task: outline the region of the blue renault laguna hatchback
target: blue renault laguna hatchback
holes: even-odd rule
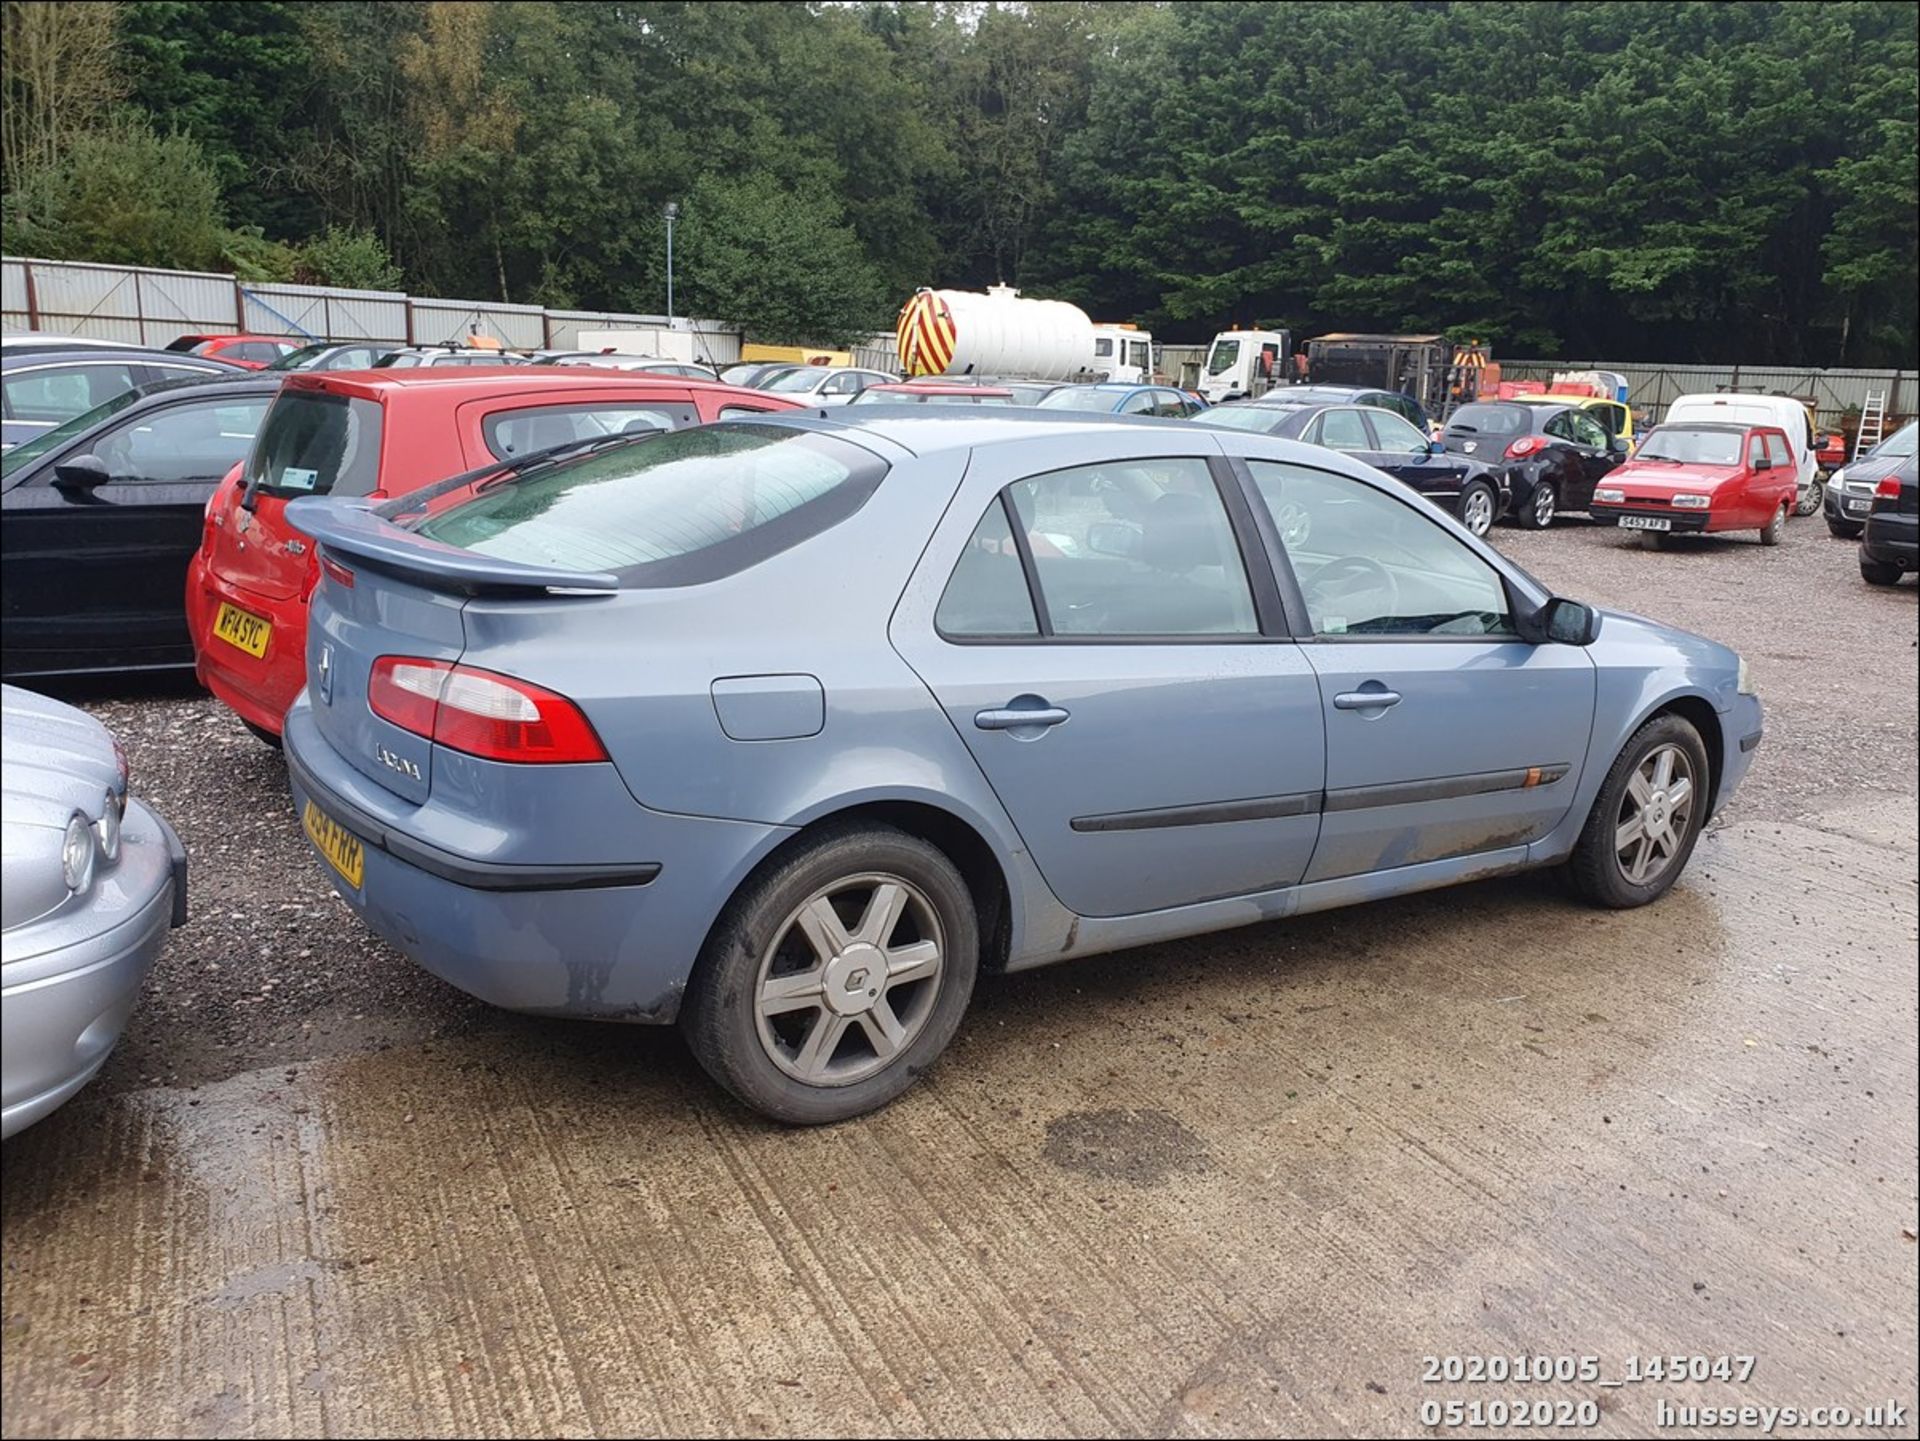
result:
[[[1402,485],[1334,452],[1271,437],[1107,417],[866,407],[603,440],[461,476],[385,505],[302,499],[287,514],[319,543],[305,691],[286,717],[286,753],[302,822],[342,894],[384,938],[437,975],[493,1004],[544,1014],[680,1024],[704,1068],[746,1104],[790,1122],[833,1122],[883,1105],[911,1084],[953,1037],[980,970],[1016,969],[1528,868],[1559,866],[1590,901],[1625,908],[1661,897],[1746,770],[1763,725],[1742,661],[1720,644],[1557,596]]]

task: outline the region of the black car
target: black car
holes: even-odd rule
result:
[[[1360,387],[1325,384],[1307,384],[1295,386],[1279,386],[1265,392],[1257,398],[1260,404],[1289,406],[1312,405],[1351,405],[1385,409],[1399,415],[1424,434],[1432,433],[1431,418],[1417,399],[1403,392]]]
[[[1872,505],[1865,522],[1859,556],[1860,575],[1869,585],[1896,585],[1903,575],[1920,568],[1920,461],[1908,454],[1897,468],[1877,481]]]
[[[205,508],[221,478],[245,456],[283,376],[260,370],[237,378],[164,381],[135,388],[0,456],[0,673],[13,677],[192,666],[194,657],[184,609],[185,571],[201,540]]]
[[[1587,510],[1598,482],[1628,457],[1629,443],[1623,438],[1609,437],[1604,427],[1580,406],[1539,405],[1515,402],[1488,402],[1463,405],[1452,414],[1441,439],[1448,453],[1469,456],[1502,469],[1510,487],[1514,516],[1523,528],[1542,529],[1550,525],[1559,510]]]
[[[1920,449],[1920,421],[1911,421],[1863,455],[1833,471],[1825,483],[1823,504],[1829,532],[1836,537],[1850,539],[1861,536],[1865,518],[1871,509],[1878,481],[1895,474],[1903,462],[1911,461]]]
[[[354,370],[372,368],[383,357],[397,348],[383,342],[363,341],[346,342],[322,341],[312,343],[288,353],[264,368],[270,371],[306,370],[311,371]]]
[[[1496,468],[1464,456],[1449,453],[1394,412],[1356,405],[1276,406],[1259,401],[1228,402],[1200,413],[1197,423],[1265,433],[1340,450],[1394,477],[1459,518],[1472,534],[1484,536],[1510,503],[1503,474]]]
[[[0,439],[8,450],[98,406],[135,387],[157,381],[198,376],[247,374],[246,369],[220,360],[157,349],[79,345],[65,348],[34,345],[7,349],[0,357]]]

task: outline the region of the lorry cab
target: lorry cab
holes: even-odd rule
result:
[[[1235,330],[1217,334],[1210,344],[1198,389],[1210,405],[1233,399],[1258,397],[1274,386],[1285,382],[1284,371],[1291,349],[1290,335],[1287,331]]]
[[[1105,373],[1108,381],[1144,384],[1152,383],[1154,368],[1152,335],[1129,323],[1093,327],[1094,359],[1091,369]]]

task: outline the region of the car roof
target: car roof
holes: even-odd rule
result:
[[[691,377],[618,371],[587,366],[577,367],[502,365],[486,366],[391,368],[323,372],[301,371],[284,372],[288,387],[326,390],[380,400],[397,392],[423,390],[462,399],[490,395],[509,385],[516,390],[552,390],[558,392],[576,388],[656,387],[663,391],[708,391],[725,395],[785,399],[772,392],[746,391],[742,387]]]
[[[0,363],[10,367],[42,364],[69,359],[81,359],[103,362],[150,360],[201,367],[228,373],[239,373],[245,369],[211,357],[153,347],[75,345],[41,348],[37,346],[16,351],[0,352]]]
[[[743,423],[794,426],[827,434],[863,433],[916,456],[1028,441],[1040,436],[1105,434],[1142,430],[1163,435],[1188,429],[1191,423],[1159,417],[1124,416],[1103,412],[1044,411],[1028,407],[931,407],[908,404],[863,406],[817,407],[754,417]],[[719,423],[740,424],[744,418]]]
[[[936,381],[909,381],[905,382],[883,382],[867,387],[868,391],[893,393],[902,392],[910,394],[952,394],[974,397],[1008,396],[1011,391],[1003,387],[974,383],[963,383]]]

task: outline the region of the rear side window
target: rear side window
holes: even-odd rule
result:
[[[622,433],[628,430],[672,430],[696,423],[699,417],[690,403],[605,403],[595,405],[544,406],[498,411],[486,417],[483,428],[487,448],[496,458],[505,459],[579,441]]]
[[[131,367],[123,363],[91,363],[20,370],[3,379],[6,418],[25,421],[60,422],[89,410],[130,390],[136,382]]]
[[[996,496],[968,541],[936,609],[935,626],[941,635],[956,638],[1031,637],[1040,634],[1023,567],[1002,498]]]
[[[501,559],[613,572],[630,588],[699,584],[733,574],[830,528],[855,513],[873,493],[888,466],[872,453],[835,438],[766,425],[736,424],[685,429],[545,465],[420,521],[417,530],[431,539]],[[401,499],[382,514],[400,518],[434,497],[428,492]]]
[[[262,395],[215,404],[180,405],[150,412],[113,430],[93,444],[93,453],[104,462],[116,483],[171,483],[218,479],[249,453],[271,397]]]
[[[287,390],[273,402],[247,464],[247,480],[256,493],[286,500],[306,495],[365,496],[377,488],[382,409],[372,401],[316,391]]]
[[[1317,443],[1331,449],[1349,452],[1367,452],[1373,450],[1373,440],[1366,428],[1365,420],[1357,409],[1336,409],[1327,411],[1322,415]]]

